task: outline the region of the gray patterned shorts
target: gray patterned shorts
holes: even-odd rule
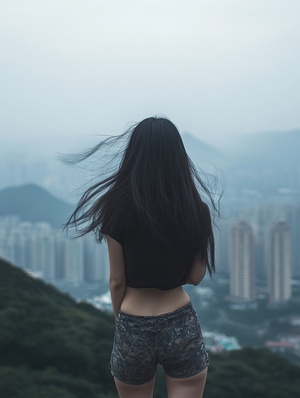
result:
[[[200,325],[191,303],[185,306],[173,312],[156,316],[142,316],[126,314],[120,311],[116,319],[116,325],[113,348],[109,367],[113,376],[117,379],[125,383],[132,384],[143,384],[148,382],[154,377],[158,362],[162,365],[167,375],[174,378],[183,378],[193,376],[206,368],[210,362],[204,344]]]

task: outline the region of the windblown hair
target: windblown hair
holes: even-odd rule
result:
[[[210,201],[214,210],[218,211],[209,189],[205,185],[185,150],[180,134],[174,124],[166,118],[158,117],[150,117],[133,126],[119,138],[127,139],[125,148],[117,170],[96,183],[86,190],[79,201],[76,208],[65,225],[65,228],[76,227],[77,235],[82,236],[92,231],[96,234],[97,240],[101,242],[106,233],[113,229],[115,223],[127,216],[128,222],[137,218],[153,241],[153,248],[163,244],[172,248],[172,242],[177,241],[179,236],[183,247],[188,247],[191,255],[191,262],[196,258],[205,261],[210,275],[215,271],[214,239],[209,208],[201,198],[201,191]],[[103,141],[83,156],[80,161],[87,158],[112,140],[108,139]]]

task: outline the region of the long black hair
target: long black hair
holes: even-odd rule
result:
[[[189,248],[191,263],[196,258],[205,261],[210,275],[215,271],[214,240],[212,224],[209,207],[202,199],[203,194],[211,203],[213,210],[218,211],[217,207],[210,191],[204,183],[191,160],[187,154],[180,135],[175,125],[165,117],[150,117],[133,126],[122,135],[113,140],[109,138],[101,142],[82,156],[79,161],[86,159],[103,147],[119,139],[126,139],[126,144],[123,150],[122,157],[116,170],[87,189],[79,201],[74,211],[65,225],[65,228],[76,226],[77,234],[81,236],[93,231],[100,242],[109,231],[113,229],[115,224],[127,214],[127,221],[139,218],[139,225],[143,226],[158,248],[160,244],[172,246],[172,242],[180,240],[182,247]]]

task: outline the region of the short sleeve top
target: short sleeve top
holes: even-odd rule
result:
[[[188,247],[182,247],[179,237],[172,242],[172,246],[161,243],[155,243],[149,232],[138,221],[137,216],[121,217],[109,231],[102,232],[108,235],[122,245],[124,253],[126,282],[127,286],[134,288],[157,288],[163,290],[169,290],[185,284],[187,278],[187,274],[193,260]]]

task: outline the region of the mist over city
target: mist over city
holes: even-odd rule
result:
[[[249,311],[252,317],[265,310],[273,316],[278,312],[292,315],[286,318],[286,337],[279,337],[273,324],[271,332],[266,324],[261,325],[260,335],[248,337],[242,322],[233,337],[238,338],[238,345],[259,345],[293,338],[288,333],[292,328],[288,325],[292,318],[295,322],[294,306],[299,304],[300,286],[299,242],[300,232],[300,161],[298,155],[300,144],[300,131],[255,134],[239,141],[237,136],[232,149],[222,150],[203,141],[191,134],[183,133],[182,137],[188,153],[197,167],[203,169],[203,178],[215,185],[215,200],[220,199],[221,218],[215,218],[216,226],[215,233],[216,241],[217,273],[211,281],[208,277],[196,290],[200,298],[195,299],[201,316],[209,316],[209,332],[231,330],[229,318],[220,323],[220,314],[211,316],[206,307],[214,304],[218,293],[223,295],[218,311],[229,311],[234,317],[240,312]],[[56,153],[49,151],[49,157],[40,157],[38,153],[25,153],[19,157],[7,157],[1,163],[0,215],[1,219],[1,256],[26,270],[33,276],[41,278],[72,294],[76,299],[87,300],[100,308],[111,310],[108,289],[109,269],[106,245],[96,243],[93,236],[73,240],[62,232],[62,226],[73,210],[76,200],[94,176],[89,164],[80,167],[67,165],[58,158]],[[264,340],[264,332],[268,338]]]
[[[97,243],[93,234],[74,240],[74,231],[64,231],[63,227],[80,197],[90,184],[107,171],[109,160],[98,153],[76,166],[65,163],[68,156],[84,152],[109,136],[118,136],[131,126],[149,116],[166,116],[177,126],[188,154],[211,190],[220,210],[219,218],[204,192],[203,199],[211,207],[214,225],[217,272],[211,278],[207,275],[199,286],[185,286],[202,325],[205,342],[215,364],[207,389],[207,398],[225,397],[236,398],[253,385],[250,396],[265,397],[296,397],[300,387],[295,374],[299,375],[300,355],[300,93],[298,88],[300,80],[300,2],[293,0],[275,3],[271,0],[246,2],[238,0],[140,2],[136,0],[121,2],[55,0],[42,2],[32,0],[0,2],[1,83],[0,152],[0,317],[3,321],[0,332],[0,393],[5,398],[20,398],[10,387],[16,376],[25,392],[24,398],[39,398],[47,380],[50,398],[58,396],[69,398],[115,398],[106,364],[113,331],[112,305],[109,290],[109,261],[106,243]],[[219,380],[214,372],[218,365],[233,378],[245,365],[238,394],[226,384],[214,393],[213,384]],[[268,362],[287,367],[291,380],[272,385],[273,375],[263,371]],[[161,376],[159,372],[155,398],[164,398],[165,391],[160,386]],[[29,363],[27,357],[32,335],[36,351]],[[67,396],[61,391],[51,392],[56,381],[64,386]],[[76,330],[77,318],[85,325],[84,334]],[[94,377],[95,364],[101,369],[101,381]],[[65,328],[70,330],[70,350],[65,337]],[[271,379],[268,390],[260,374]],[[76,393],[77,377],[83,379]],[[31,310],[33,302],[38,303],[36,311]]]

